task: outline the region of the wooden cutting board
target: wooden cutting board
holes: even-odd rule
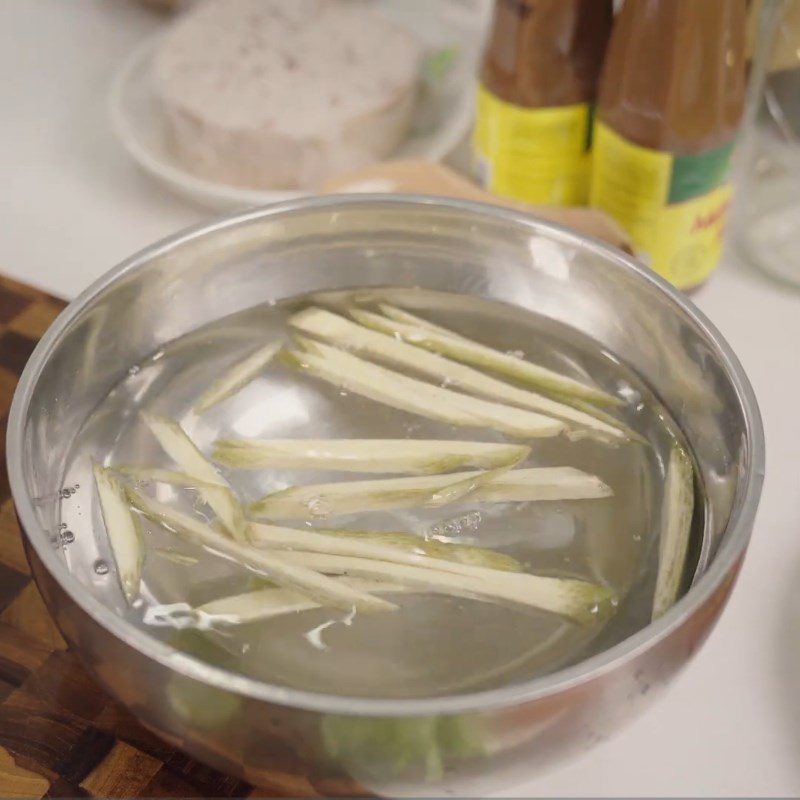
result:
[[[83,797],[180,797],[184,798],[364,796],[364,790],[345,778],[329,775],[307,776],[284,771],[274,773],[258,788],[204,766],[165,743],[144,728],[96,684],[64,642],[50,618],[30,574],[11,500],[5,457],[5,431],[15,385],[37,341],[66,304],[59,299],[0,275],[0,440],[3,450],[0,465],[0,797],[50,798]]]

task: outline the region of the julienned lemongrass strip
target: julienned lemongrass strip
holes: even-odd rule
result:
[[[358,310],[351,311],[352,316],[365,325],[360,325],[322,308],[311,307],[294,315],[289,322],[293,327],[348,349],[366,353],[398,366],[415,370],[460,389],[497,401],[506,402],[555,417],[606,440],[624,440],[626,436],[621,429],[568,405],[504,382],[468,366],[415,346],[392,335],[376,330],[384,319],[378,315]]]
[[[256,523],[250,523],[250,539],[255,546],[271,549],[312,552],[322,554],[337,555],[370,559],[433,569],[443,572],[476,577],[483,577],[500,573],[513,575],[518,573],[438,558],[401,548],[376,540],[343,537],[309,529],[303,530]]]
[[[676,602],[680,589],[686,558],[694,507],[694,478],[692,464],[686,452],[679,444],[675,443],[671,451],[666,475],[662,505],[658,571],[657,575],[652,617],[656,619],[662,615]]]
[[[281,342],[270,344],[256,351],[233,367],[210,386],[195,403],[194,409],[196,413],[201,414],[218,403],[228,398],[243,388],[255,378],[273,358],[281,348]]]
[[[241,536],[237,537],[240,541],[246,542],[246,522],[238,499],[228,486],[203,482],[186,473],[153,467],[121,465],[112,467],[116,473],[131,480],[185,487],[198,492],[210,506],[209,497],[217,497],[216,504],[220,507],[226,508],[230,505],[234,509],[237,516],[241,518]],[[221,524],[221,528],[224,533],[229,533],[228,526]]]
[[[431,505],[432,494],[456,483],[476,478],[483,473],[472,471],[442,475],[340,482],[293,487],[270,494],[252,504],[248,510],[251,516],[262,519],[307,519],[311,517],[323,517],[369,511],[416,507]],[[509,471],[494,477],[483,485],[476,487],[469,499],[479,502],[512,502],[603,498],[612,495],[611,489],[597,477],[569,467],[528,468]]]
[[[238,541],[246,542],[245,530],[246,525],[241,507],[232,489],[196,446],[178,423],[168,418],[151,414],[142,413],[143,419],[165,452],[190,476],[198,481],[198,490],[201,497],[214,511],[230,535]],[[226,492],[205,489],[202,484],[210,484],[226,489]]]
[[[202,481],[187,473],[178,471],[159,468],[134,465],[114,465],[113,471],[127,478],[137,481],[152,482],[212,491],[230,491],[227,487],[219,484]]]
[[[129,603],[138,596],[145,553],[137,518],[133,515],[126,497],[124,488],[108,470],[95,463],[93,469],[94,477],[99,497],[102,514],[120,582],[125,596]]]
[[[563,402],[571,406],[577,410],[593,416],[598,420],[616,428],[622,433],[625,438],[633,442],[643,445],[650,446],[650,442],[644,437],[629,426],[609,413],[594,406],[590,403],[582,399],[581,398],[562,398]],[[573,439],[580,439],[583,431],[578,430],[567,434],[567,436]]]
[[[185,566],[194,566],[199,563],[199,559],[189,555],[175,551],[169,548],[154,548],[153,552],[154,552],[161,557],[180,565]]]
[[[345,380],[363,381],[374,393],[373,399],[379,399],[378,394],[394,396],[394,405],[401,408],[400,402],[412,403],[416,409],[425,408],[424,415],[471,427],[490,427],[518,438],[536,438],[559,435],[565,428],[564,423],[551,417],[509,405],[488,401],[412,378],[364,360],[341,349],[303,337],[295,337],[304,350],[303,355],[320,359]]]
[[[371,541],[435,558],[499,570],[517,572],[523,571],[523,565],[512,556],[491,549],[470,545],[426,539],[411,533],[344,529],[314,528],[316,532],[339,537],[367,541]]]
[[[450,337],[459,339],[463,341],[469,341],[469,339],[458,333],[449,329],[431,322],[403,309],[399,308],[388,303],[379,303],[378,306],[381,312],[387,317],[401,323],[414,326],[419,326],[431,331]]]
[[[281,555],[284,560],[329,574],[390,581],[433,592],[533,607],[552,612],[572,619],[583,624],[590,624],[611,614],[616,601],[614,593],[609,588],[575,579],[564,579],[520,573],[510,573],[482,569],[483,575],[459,575],[425,567],[407,565],[371,559],[304,552],[287,552]]]
[[[384,316],[359,313],[359,321],[388,334],[399,337],[411,344],[472,365],[505,375],[535,389],[544,390],[558,397],[579,397],[592,403],[604,405],[623,405],[621,400],[598,388],[589,385],[513,355],[505,353],[432,324],[425,320],[385,304],[381,304],[380,309]]]
[[[210,619],[212,623],[220,623],[232,625],[245,624],[288,614],[319,608],[320,604],[304,595],[291,589],[275,588],[267,588],[215,600],[194,609],[196,614]],[[410,591],[409,587],[379,581],[354,578],[335,578],[336,582],[350,588],[369,593],[388,594],[406,593]]]
[[[520,462],[526,458],[530,450],[527,446],[521,445],[467,441],[428,440],[354,439],[316,440],[310,439],[286,440],[233,440],[217,440],[214,445],[214,460],[229,467],[244,469],[273,468],[296,469],[327,469],[344,471],[413,474],[421,475],[442,473],[465,467],[492,469]]]
[[[474,495],[482,486],[496,481],[511,469],[511,465],[492,470],[482,471],[475,475],[470,475],[457,482],[449,483],[441,489],[436,489],[432,494],[426,505],[434,508],[459,502],[466,498]],[[457,475],[459,473],[450,473]]]
[[[292,354],[295,365],[309,373],[340,387],[394,407],[451,424],[469,427],[489,427],[519,438],[532,438],[554,436],[564,431],[564,422],[526,410],[469,396],[408,377],[366,361],[337,348],[302,338],[300,342],[305,352]]]
[[[323,605],[330,605],[347,610],[355,607],[360,611],[381,611],[395,609],[394,605],[382,599],[339,583],[304,565],[291,564],[273,554],[233,540],[217,532],[204,522],[128,488],[128,498],[132,505],[147,517],[190,541],[236,562],[284,587],[300,592]]]

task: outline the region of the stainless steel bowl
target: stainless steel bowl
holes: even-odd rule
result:
[[[107,273],[68,307],[39,344],[22,375],[10,415],[7,452],[11,485],[36,580],[60,630],[105,687],[154,730],[205,762],[258,783],[274,772],[352,773],[378,791],[481,794],[525,776],[553,760],[602,740],[648,703],[699,647],[726,603],[748,543],[761,490],[765,442],[756,401],[738,360],[717,331],[687,299],[632,259],[598,242],[515,212],[465,202],[413,197],[354,196],[299,200],[233,216],[181,233],[147,249]],[[51,541],[59,519],[59,492],[70,442],[88,414],[128,368],[169,340],[212,320],[262,302],[307,292],[367,285],[416,287],[476,294],[517,304],[580,330],[635,369],[668,407],[692,446],[708,501],[700,568],[690,591],[662,618],[609,650],[576,665],[531,681],[494,690],[426,700],[355,699],[309,693],[265,684],[212,667],[153,639],[106,609],[69,571],[60,550]],[[445,778],[426,787],[421,773],[398,771],[392,736],[361,760],[354,742],[325,747],[325,732],[396,733],[398,739],[427,730],[433,720],[455,723],[481,740],[481,747],[446,756]]]

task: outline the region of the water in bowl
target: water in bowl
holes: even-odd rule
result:
[[[588,439],[569,441],[565,436],[530,441],[532,452],[526,466],[573,466],[599,476],[615,491],[612,498],[561,502],[481,504],[469,500],[442,508],[375,512],[290,524],[412,532],[421,537],[488,547],[515,557],[532,573],[584,579],[613,587],[620,600],[612,620],[584,627],[544,612],[424,593],[395,596],[400,612],[367,616],[322,608],[241,626],[221,626],[192,635],[192,653],[262,681],[315,692],[387,698],[431,697],[495,687],[550,672],[623,639],[649,621],[657,558],[658,520],[665,464],[676,429],[663,407],[636,375],[586,337],[526,310],[475,297],[417,290],[370,289],[302,297],[258,306],[220,320],[172,342],[126,372],[76,435],[61,497],[61,545],[72,570],[102,601],[153,636],[183,647],[195,619],[184,609],[258,587],[260,579],[238,565],[183,541],[157,525],[145,523],[146,553],[141,600],[129,608],[120,591],[90,474],[92,459],[111,465],[134,464],[174,468],[138,416],[144,410],[175,418],[206,454],[216,438],[412,438],[504,441],[503,436],[487,429],[457,428],[390,408],[297,373],[276,361],[239,393],[198,417],[192,410],[193,402],[212,381],[259,345],[290,338],[287,320],[294,312],[322,299],[329,308],[383,300],[418,311],[432,322],[575,377],[588,379],[627,401],[618,417],[648,440],[649,446],[630,442],[614,448]],[[244,501],[295,484],[358,479],[359,475],[305,470],[223,471]],[[156,496],[167,503],[186,499],[184,490],[159,484]],[[195,512],[207,517],[209,510],[196,500]]]

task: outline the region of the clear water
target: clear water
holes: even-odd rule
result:
[[[533,441],[528,466],[573,466],[598,475],[615,490],[614,498],[588,501],[480,505],[469,501],[439,509],[370,513],[319,521],[318,525],[409,531],[418,535],[494,548],[519,558],[532,573],[594,580],[613,587],[620,597],[618,612],[609,622],[585,628],[546,613],[426,594],[396,596],[402,610],[392,614],[355,616],[325,609],[203,633],[200,654],[252,677],[305,690],[355,696],[422,697],[491,688],[551,671],[622,639],[648,622],[655,573],[658,520],[665,459],[674,429],[663,408],[632,373],[588,339],[529,312],[500,303],[461,295],[389,289],[379,292],[381,298],[418,311],[431,320],[505,351],[521,351],[530,359],[576,377],[585,376],[629,401],[620,418],[649,440],[651,447],[633,444],[612,448],[587,440],[572,442],[563,437]],[[368,401],[275,363],[241,392],[198,418],[190,409],[194,400],[209,383],[261,344],[288,337],[286,318],[315,299],[307,296],[274,305],[263,305],[221,320],[173,342],[130,369],[77,434],[61,497],[61,537],[71,569],[104,602],[156,637],[180,644],[185,638],[157,612],[166,604],[199,604],[258,586],[258,579],[241,567],[186,543],[154,525],[146,525],[147,556],[141,602],[128,609],[119,589],[89,471],[92,458],[106,464],[171,466],[137,415],[142,409],[175,417],[205,452],[217,437],[342,438],[443,438],[500,441],[503,437],[489,430],[451,427]],[[271,470],[225,473],[245,501],[293,484],[358,478],[343,473]],[[376,291],[325,294],[327,306],[369,301]],[[160,484],[155,491],[162,501],[188,503],[192,493]],[[195,500],[197,514],[208,511]]]

